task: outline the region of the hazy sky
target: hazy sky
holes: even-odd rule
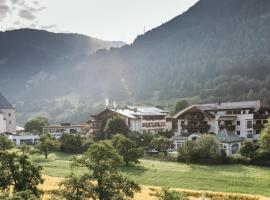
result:
[[[59,32],[73,32],[80,33],[106,40],[121,40],[129,43],[133,41],[137,35],[143,33],[144,27],[145,25],[146,31],[158,26],[167,21],[180,14],[198,1],[199,0],[39,0],[0,0],[0,26],[1,30],[12,28],[29,27],[49,30]]]

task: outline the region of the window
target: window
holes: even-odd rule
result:
[[[236,154],[238,152],[239,148],[239,144],[233,144],[232,147],[232,154]]]
[[[240,136],[240,131],[237,131],[237,135]]]
[[[233,114],[241,114],[241,110],[235,110],[234,109]]]
[[[227,114],[233,114],[233,111],[229,110],[228,109]]]
[[[246,110],[243,110],[243,114],[246,114]]]
[[[9,122],[10,125],[12,123],[10,119]]]
[[[240,126],[240,121],[237,121],[237,126]]]
[[[247,122],[247,129],[249,129],[253,128],[252,123],[252,121],[250,120],[248,121]]]
[[[9,113],[8,116],[11,117],[11,113]]]

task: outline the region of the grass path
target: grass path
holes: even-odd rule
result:
[[[262,167],[239,165],[224,165],[214,166],[192,165],[187,165],[182,163],[166,162],[147,160],[142,159],[139,165],[121,169],[123,173],[142,185],[161,186],[168,186],[172,188],[179,188],[197,190],[235,193],[256,194],[270,197],[270,168]],[[70,160],[73,156],[59,153],[54,153],[49,155],[49,159],[47,161],[40,155],[36,155],[31,158],[34,162],[44,167],[43,174],[55,177],[64,177],[70,174]],[[81,174],[87,171],[85,169],[81,169],[75,172]]]

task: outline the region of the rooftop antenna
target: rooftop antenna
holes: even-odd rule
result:
[[[106,108],[108,108],[109,104],[109,99],[107,98],[106,97],[105,102]]]
[[[117,109],[117,105],[115,101],[113,101],[113,106],[115,110]]]

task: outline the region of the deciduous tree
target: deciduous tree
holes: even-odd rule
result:
[[[107,138],[108,136],[109,138],[113,135],[116,134],[120,134],[127,135],[129,131],[129,129],[126,124],[124,120],[122,118],[118,117],[114,117],[114,118],[108,120],[104,130],[105,134],[107,134]]]
[[[43,178],[42,180],[41,173],[42,167],[38,166],[34,166],[31,162],[28,161],[28,157],[24,155],[18,155],[14,153],[11,153],[3,151],[0,154],[0,189],[3,191],[11,191],[11,187],[13,190],[13,192],[27,192],[36,196],[37,200],[41,193],[41,190],[38,189],[38,184],[43,183]]]
[[[261,149],[265,151],[270,153],[270,122],[268,122],[268,123],[264,130],[262,131],[259,142],[260,146]]]
[[[4,135],[0,135],[0,150],[4,151],[10,149],[14,147],[14,143],[5,136]]]
[[[152,140],[151,145],[154,149],[160,152],[163,152],[165,157],[167,157],[169,148],[170,148],[173,143],[172,140],[169,139],[165,137],[161,136],[162,137],[157,137]]]
[[[32,119],[25,124],[25,131],[28,132],[36,132],[41,133],[42,131],[42,127],[48,125],[49,125],[48,119],[43,117],[38,117],[33,119]]]
[[[143,150],[142,148],[138,148],[135,142],[128,138],[122,135],[118,134],[114,136],[113,135],[112,142],[113,146],[115,147],[120,155],[123,156],[123,159],[126,165],[127,166],[128,166],[130,162],[139,163],[139,161],[138,159],[143,156]]]
[[[140,191],[140,187],[135,182],[128,179],[119,173],[119,169],[118,169],[121,164],[121,158],[117,151],[110,143],[106,142],[98,142],[100,143],[93,144],[83,156],[74,160],[73,167],[85,167],[89,170],[88,174],[84,175],[85,179],[87,179],[88,189],[82,189],[87,191],[87,197],[89,198],[103,200],[109,200],[113,199],[122,200],[126,199],[126,197],[133,197],[135,192]],[[92,183],[96,181],[96,184]]]
[[[188,107],[189,105],[187,101],[185,100],[179,100],[176,104],[174,110],[174,112],[175,114],[184,109]]]
[[[44,135],[42,135],[39,140],[36,146],[36,147],[40,152],[44,154],[45,158],[46,160],[50,151],[51,153],[51,151],[59,149],[59,143],[50,136],[52,135],[46,134]]]

